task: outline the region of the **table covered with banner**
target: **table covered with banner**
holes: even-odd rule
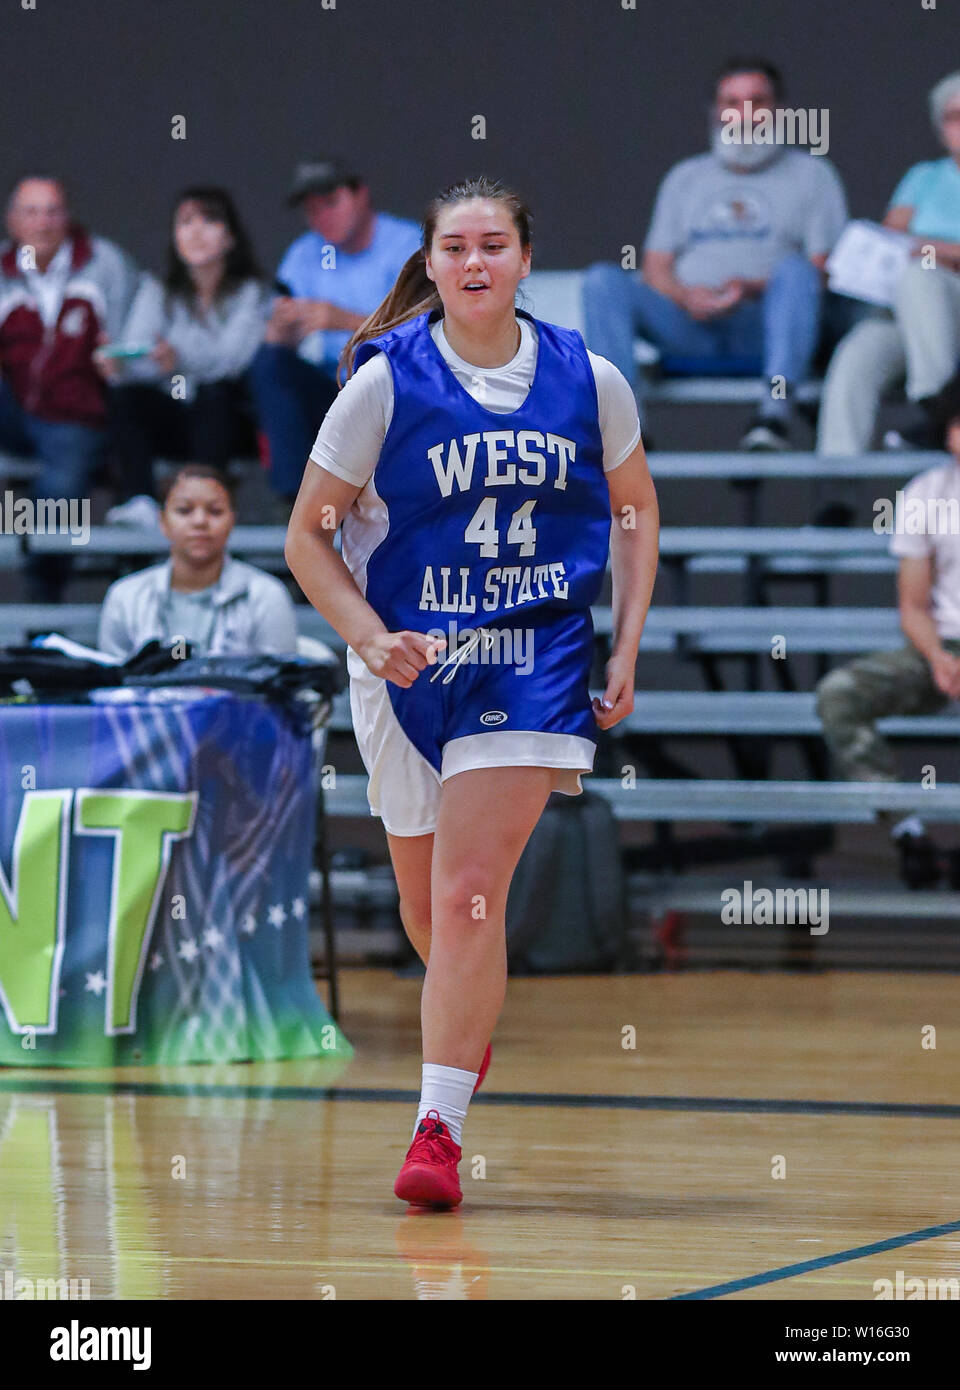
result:
[[[290,700],[276,702],[236,690],[155,684],[104,688],[77,700],[5,699],[0,704],[0,1066],[87,1066],[349,1056],[353,1050],[318,998],[309,964],[308,913],[316,789],[310,722]]]

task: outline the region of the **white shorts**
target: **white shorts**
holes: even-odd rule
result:
[[[553,767],[553,790],[572,796],[582,793],[581,775],[593,770],[595,746],[591,740],[574,735],[520,730],[510,731],[491,730],[450,740],[443,746],[442,765],[439,773],[408,737],[394,711],[385,678],[374,676],[354,650],[347,648],[347,665],[350,678],[350,700],[354,733],[368,776],[368,799],[372,815],[380,817],[387,832],[399,836],[417,836],[435,831],[443,781],[457,773],[474,768],[528,766]]]

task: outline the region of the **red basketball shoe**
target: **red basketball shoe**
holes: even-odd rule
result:
[[[473,1095],[478,1091],[486,1075],[490,1065],[492,1054],[492,1047],[489,1042],[483,1057],[479,1071],[477,1080],[473,1089]]]
[[[462,1148],[452,1140],[447,1127],[436,1110],[430,1110],[420,1122],[394,1186],[395,1196],[414,1205],[453,1209],[461,1203],[462,1197],[457,1168],[462,1156]]]

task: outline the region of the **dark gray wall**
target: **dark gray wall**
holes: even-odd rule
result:
[[[953,0],[926,11],[921,0],[636,0],[636,11],[624,10],[620,0],[338,0],[331,11],[318,0],[36,0],[36,11],[7,0],[0,18],[2,158],[4,179],[29,166],[55,166],[71,183],[78,215],[154,268],[161,261],[171,200],[179,188],[195,180],[221,182],[233,191],[269,269],[299,226],[282,202],[294,160],[338,150],[365,169],[379,206],[419,220],[425,200],[441,185],[481,169],[515,182],[536,213],[537,261],[541,267],[575,266],[618,254],[622,243],[641,243],[658,180],[673,162],[704,147],[705,101],[713,69],[730,50],[762,50],[784,67],[790,104],[829,108],[831,157],[845,178],[854,214],[877,216],[905,167],[937,153],[926,115],[926,92],[935,80],[960,64]],[[486,142],[470,139],[470,120],[478,112],[487,118]],[[187,140],[170,139],[173,114],[187,116]]]

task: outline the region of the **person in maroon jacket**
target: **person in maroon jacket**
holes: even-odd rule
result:
[[[30,176],[17,180],[6,207],[9,239],[0,250],[0,450],[40,461],[40,470],[33,489],[35,498],[81,498],[88,487],[104,438],[108,388],[92,357],[98,345],[118,335],[137,283],[137,270],[129,257],[112,243],[92,235],[71,219],[62,182],[56,177]],[[36,603],[59,600],[68,567],[58,557],[32,558],[27,567],[28,598]]]

